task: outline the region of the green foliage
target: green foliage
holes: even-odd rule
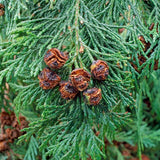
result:
[[[113,145],[105,149],[104,136],[111,142],[115,139],[118,141],[124,141],[131,144],[138,144],[139,149],[138,154],[140,158],[143,151],[147,148],[155,148],[159,145],[160,127],[158,123],[160,112],[159,106],[160,96],[159,90],[160,86],[159,71],[153,72],[155,61],[160,59],[160,4],[158,0],[150,0],[146,1],[140,0],[91,0],[72,0],[68,1],[64,0],[53,1],[45,0],[0,0],[5,6],[5,16],[0,17],[0,32],[3,33],[0,37],[0,95],[1,93],[0,104],[4,99],[6,82],[9,83],[10,89],[9,96],[11,100],[6,105],[2,105],[3,108],[14,108],[17,115],[21,113],[26,116],[30,123],[29,128],[24,129],[27,133],[20,137],[19,142],[30,141],[25,155],[21,153],[26,160],[31,159],[36,159],[38,155],[43,155],[42,159],[86,159],[90,157],[96,160],[109,157],[112,159],[124,160],[120,150]],[[74,68],[83,68],[90,72],[90,66],[94,60],[99,59],[106,61],[109,66],[109,77],[104,81],[91,80],[88,88],[95,87],[101,88],[103,97],[101,103],[95,107],[85,104],[81,92],[74,100],[66,101],[61,97],[57,87],[47,91],[40,88],[37,77],[39,73],[45,66],[43,59],[45,52],[51,48],[58,48],[69,53],[69,59],[61,69],[56,71],[62,78],[62,80],[68,80],[68,76]],[[139,34],[143,36],[147,42],[150,42],[150,47],[145,53],[143,44],[138,39]],[[150,103],[150,111],[149,113],[143,100],[148,98]],[[139,60],[138,54],[143,56],[147,59],[141,66]],[[148,28],[152,22],[158,27],[158,33],[155,26],[151,32]],[[137,72],[131,63],[134,62],[137,67],[141,72]],[[122,34],[117,34],[120,27],[125,29]],[[79,53],[80,47],[84,47],[83,53]],[[99,136],[95,135],[94,130],[100,132]],[[154,49],[150,57],[146,56]],[[13,101],[13,106],[8,104]]]
[[[24,160],[36,160],[36,156],[38,155],[38,144],[35,138],[32,136],[30,140],[30,142],[28,148],[28,149],[25,155]]]

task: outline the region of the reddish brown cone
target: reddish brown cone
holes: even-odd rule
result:
[[[70,77],[70,80],[72,84],[77,90],[82,91],[86,89],[88,87],[91,75],[86,71],[83,69],[79,69],[81,68],[77,69],[76,69],[72,71],[69,77]]]
[[[101,89],[97,88],[90,88],[92,89],[88,89],[85,91],[83,93],[85,100],[87,103],[87,104],[92,105],[96,105],[100,103],[98,102],[100,102],[102,98]]]
[[[61,52],[57,49],[55,48],[51,48],[53,49],[48,50],[44,57],[44,61],[46,64],[47,65],[51,68],[54,69],[60,69],[65,63],[68,59],[68,57],[65,53]]]
[[[61,94],[61,97],[67,100],[72,99],[77,95],[78,91],[74,86],[73,88],[73,85],[69,82],[62,82],[61,81],[59,90]]]
[[[101,80],[105,80],[107,77],[109,73],[109,67],[106,62],[105,62],[101,60],[97,60],[96,62],[95,60],[91,66],[91,72],[94,79]]]
[[[57,85],[58,85],[61,79],[59,75],[58,75],[54,72],[48,68],[44,68],[38,77],[38,78],[40,82],[39,81],[40,87],[42,87],[44,89],[51,89],[55,87]]]

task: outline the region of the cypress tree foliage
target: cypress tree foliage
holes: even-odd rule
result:
[[[18,153],[23,155],[24,159],[36,159],[38,155],[44,159],[93,159],[97,160],[104,159],[125,159],[121,152],[121,148],[116,148],[112,141],[124,142],[134,145],[138,145],[138,151],[134,154],[141,159],[141,154],[151,148],[154,150],[149,155],[151,159],[159,160],[159,154],[155,155],[160,142],[159,117],[160,112],[159,107],[160,96],[159,87],[159,70],[153,71],[160,67],[160,2],[157,0],[88,0],[55,0],[51,1],[47,0],[0,0],[5,7],[5,13],[0,19],[1,44],[0,59],[0,88],[2,107],[8,109],[14,110],[17,115],[22,114],[30,121],[29,128],[23,129],[27,133],[21,136],[18,143],[27,151]],[[82,68],[90,73],[90,66],[96,60],[102,60],[106,62],[109,67],[109,74],[105,81],[99,81],[92,78],[88,88],[96,87],[101,89],[102,95],[102,99],[98,105],[94,106],[86,104],[84,99],[82,91],[72,100],[65,100],[61,97],[58,86],[49,90],[43,90],[39,85],[38,75],[46,66],[43,59],[46,52],[52,48],[56,48],[68,54],[69,58],[63,67],[55,71],[61,78],[67,81],[70,74],[73,69]],[[10,85],[9,99],[12,103],[3,103],[5,96],[5,91],[8,84]],[[27,142],[28,148],[23,144],[24,140]],[[106,149],[106,138],[109,144]],[[121,33],[117,33],[121,30],[125,30]]]

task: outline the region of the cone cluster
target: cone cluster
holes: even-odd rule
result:
[[[1,126],[0,143],[0,152],[4,151],[9,150],[9,143],[13,143],[15,139],[16,139],[20,136],[24,134],[25,133],[20,130],[27,127],[28,127],[28,122],[25,117],[21,116],[19,116],[19,123],[18,120],[16,117],[14,112],[11,112],[10,114],[6,112],[6,111],[2,109],[2,111],[0,117]]]
[[[91,77],[92,75],[92,78],[100,81],[101,80],[105,80],[107,77],[109,73],[109,67],[105,61],[99,60],[94,61],[91,66],[91,74],[82,68],[74,69],[69,76],[69,77],[68,81],[61,81],[61,77],[57,74],[51,69],[59,69],[65,64],[68,59],[67,55],[56,48],[53,48],[48,50],[44,57],[44,61],[48,67],[44,68],[41,72],[38,77],[40,86],[43,89],[51,89],[58,85],[60,86],[59,89],[62,98],[69,100],[75,98],[76,96],[79,92],[83,92],[83,95],[86,102],[90,105],[95,105],[99,104],[99,103],[102,98],[101,89],[95,87],[90,89],[86,89],[88,88]]]

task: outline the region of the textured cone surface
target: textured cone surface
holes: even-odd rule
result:
[[[48,50],[44,57],[44,61],[46,64],[48,66],[53,69],[60,69],[65,63],[68,59],[68,57],[65,53],[61,52],[57,49],[55,48],[51,48],[53,49]]]
[[[40,87],[42,87],[44,89],[51,89],[58,85],[61,79],[59,75],[58,75],[54,72],[48,68],[44,68],[40,74],[39,74],[38,78],[40,82],[39,81]]]
[[[88,89],[85,91],[83,93],[85,100],[87,103],[87,104],[91,105],[95,105],[99,104],[102,98],[101,89],[97,88],[90,88],[92,89]]]
[[[105,62],[101,60],[97,60],[96,62],[95,60],[91,66],[91,72],[94,79],[101,80],[105,80],[107,77],[109,73],[109,67],[106,62]]]
[[[78,91],[70,82],[62,82],[61,81],[59,90],[61,94],[61,97],[67,100],[72,99],[77,95]]]
[[[73,85],[77,90],[82,91],[86,89],[88,87],[91,76],[88,72],[83,69],[76,69],[72,71],[69,77],[70,77],[70,80]]]

